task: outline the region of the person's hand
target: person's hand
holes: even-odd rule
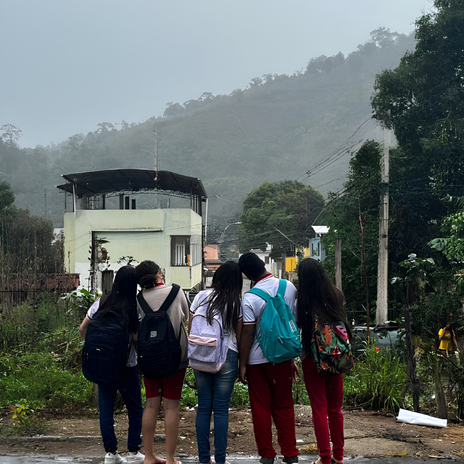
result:
[[[297,377],[301,376],[300,375],[299,371],[293,359],[292,362],[292,368],[291,366],[292,372],[292,381],[293,383],[297,383]]]
[[[245,385],[249,384],[248,383],[246,376],[246,365],[244,366],[240,366],[239,369],[239,378],[241,382]]]

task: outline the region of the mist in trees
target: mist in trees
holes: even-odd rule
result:
[[[24,292],[31,291],[38,287],[37,282],[42,275],[60,273],[64,272],[63,245],[62,237],[55,237],[52,222],[42,217],[30,215],[29,211],[17,208],[13,205],[15,197],[8,183],[2,182],[0,186],[0,280],[3,291]]]
[[[251,79],[247,88],[237,90],[228,95],[214,95],[206,91],[198,98],[183,103],[169,102],[164,115],[141,123],[101,122],[92,133],[75,135],[55,146],[19,149],[20,132],[1,131],[0,156],[0,179],[9,182],[16,196],[16,205],[52,220],[55,226],[62,226],[63,199],[55,187],[61,182],[60,174],[116,168],[138,168],[153,169],[155,153],[159,151],[159,168],[201,178],[210,198],[209,219],[224,227],[238,218],[243,200],[250,191],[266,180],[273,182],[285,179],[297,179],[300,174],[338,148],[370,115],[370,96],[375,74],[381,69],[395,67],[405,51],[414,49],[414,38],[378,28],[367,41],[347,56],[340,53],[331,57],[322,56],[311,59],[306,67],[290,76],[269,74]],[[347,171],[349,160],[346,156],[311,178],[311,184],[324,194],[340,186]]]

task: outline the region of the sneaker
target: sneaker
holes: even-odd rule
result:
[[[260,462],[262,464],[273,464],[274,462],[274,458],[265,457],[261,457]]]
[[[113,453],[112,452],[108,452],[105,456],[104,463],[106,464],[121,463],[124,461],[123,460],[117,451]]]
[[[298,454],[297,456],[291,457],[285,457],[282,459],[282,463],[289,464],[299,463],[298,462]]]
[[[139,451],[136,452],[129,452],[126,454],[125,461],[128,462],[143,462],[146,456]]]

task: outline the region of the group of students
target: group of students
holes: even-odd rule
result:
[[[124,462],[118,452],[113,423],[113,409],[118,389],[128,409],[129,422],[127,462],[141,461],[145,464],[181,464],[175,457],[179,423],[179,407],[188,359],[188,337],[182,322],[187,322],[190,333],[194,316],[200,309],[206,316],[204,324],[210,323],[215,315],[220,315],[228,350],[225,362],[217,373],[194,369],[198,400],[196,423],[198,454],[200,464],[211,464],[210,425],[212,416],[214,421],[214,461],[218,464],[227,464],[226,455],[230,400],[236,378],[248,386],[254,431],[261,464],[272,464],[277,454],[272,442],[272,420],[276,427],[283,463],[297,463],[299,454],[296,443],[292,384],[299,372],[292,359],[272,364],[265,357],[256,337],[257,328],[267,302],[255,293],[247,292],[242,296],[242,273],[253,282],[253,286],[273,296],[277,293],[280,281],[267,272],[263,262],[255,253],[246,253],[240,257],[238,263],[230,261],[221,265],[214,274],[211,288],[199,292],[190,307],[184,292],[180,291],[168,309],[168,314],[173,327],[180,327],[177,335],[181,348],[181,361],[176,373],[171,376],[155,380],[145,379],[146,403],[143,409],[141,399],[141,380],[137,364],[136,343],[130,342],[130,352],[125,369],[111,385],[98,385],[98,401],[100,412],[100,426],[106,454],[105,463]],[[310,401],[319,457],[315,464],[343,464],[344,449],[343,414],[343,375],[320,373],[311,352],[311,342],[316,324],[322,326],[336,323],[345,327],[348,339],[353,340],[346,318],[343,294],[333,283],[320,262],[307,258],[300,263],[298,270],[298,291],[292,283],[287,282],[284,298],[301,330],[302,342],[302,365],[304,380]],[[164,277],[158,265],[152,261],[143,261],[135,269],[127,265],[117,272],[111,294],[100,299],[90,308],[80,327],[83,338],[93,317],[104,317],[109,312],[120,312],[126,316],[135,334],[137,325],[144,314],[136,297],[137,283],[142,288],[141,293],[151,309],[156,313],[170,292],[172,287],[164,285]],[[161,400],[164,408],[166,443],[166,459],[162,459],[154,453],[154,438]],[[142,433],[145,456],[140,452]]]

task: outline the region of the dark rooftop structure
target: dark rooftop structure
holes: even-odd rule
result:
[[[192,209],[201,215],[203,202],[207,201],[207,194],[200,179],[175,173],[170,171],[159,171],[140,169],[112,169],[108,170],[85,172],[61,175],[67,182],[56,187],[61,190],[78,198],[101,197],[110,197],[127,193],[159,192],[168,195],[190,199]],[[103,200],[103,209],[105,209],[104,202]]]
[[[61,175],[68,182],[57,187],[58,188],[72,194],[74,189],[75,194],[79,197],[89,195],[104,194],[123,191],[162,190],[182,193],[188,195],[199,195],[204,201],[207,197],[203,185],[200,179],[179,174],[168,171],[160,171],[137,169],[111,169],[113,170],[95,171]]]

